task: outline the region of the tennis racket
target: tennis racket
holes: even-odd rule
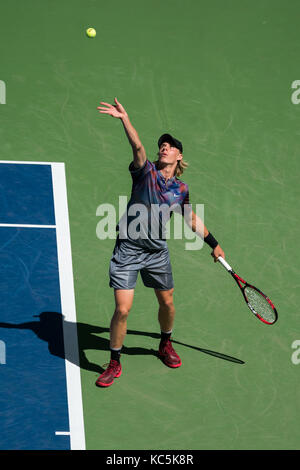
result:
[[[264,323],[270,325],[274,324],[277,321],[278,317],[277,311],[274,305],[269,298],[258,289],[252,285],[249,284],[245,281],[233,271],[232,267],[219,255],[218,260],[226,270],[230,273],[237,283],[240,288],[244,298],[249,308],[256,317]]]

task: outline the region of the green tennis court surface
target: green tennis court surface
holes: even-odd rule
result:
[[[300,388],[297,351],[291,346],[300,339],[299,310],[300,256],[297,244],[300,236],[299,209],[299,132],[300,104],[293,98],[293,81],[300,80],[299,61],[299,1],[269,0],[246,2],[154,0],[104,3],[90,0],[33,1],[5,0],[1,5],[0,23],[1,79],[0,116],[1,161],[65,162],[69,211],[86,449],[299,449]],[[173,338],[175,347],[184,364],[177,371],[165,367],[154,354],[159,342],[158,307],[154,293],[138,281],[122,357],[123,375],[108,389],[97,389],[95,381],[109,359],[109,324],[114,308],[113,292],[108,286],[108,267],[115,240],[96,238],[97,207],[105,202],[118,207],[119,196],[129,196],[131,187],[128,165],[131,160],[131,151],[120,122],[98,114],[96,108],[101,100],[112,103],[115,96],[123,104],[139,134],[150,160],[156,160],[157,138],[164,132],[170,132],[183,141],[185,158],[190,166],[181,178],[189,184],[191,203],[205,204],[205,223],[219,241],[229,262],[242,277],[268,294],[278,309],[279,321],[271,328],[257,321],[246,306],[236,286],[220,265],[213,263],[208,246],[198,251],[185,251],[185,240],[169,240],[175,285],[176,318]],[[97,29],[96,39],[87,38],[84,31],[91,26]]]

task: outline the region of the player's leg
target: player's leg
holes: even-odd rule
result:
[[[161,329],[161,341],[159,347],[158,355],[166,365],[173,368],[177,368],[182,364],[181,360],[175,351],[170,340],[174,322],[175,315],[175,311],[173,299],[174,285],[171,266],[168,249],[166,248],[157,252],[149,253],[147,258],[147,262],[143,269],[141,269],[141,276],[145,286],[154,289],[159,305],[158,318]]]
[[[123,290],[119,289],[114,289],[115,303],[115,310],[113,316],[111,320],[110,329],[110,346],[111,350],[121,350],[123,343],[127,330],[127,320],[130,310],[132,306],[134,295],[134,289]]]
[[[159,290],[155,289],[155,293],[157,297],[159,305],[158,318],[159,324],[160,322],[161,331],[168,332],[172,331],[175,317],[175,309],[173,300],[173,296],[174,288],[168,290]]]
[[[182,362],[180,358],[174,349],[171,342],[171,336],[173,328],[175,316],[175,309],[173,300],[173,296],[174,288],[167,290],[161,290],[155,289],[155,293],[157,297],[159,305],[158,318],[161,330],[161,339],[158,352],[159,356],[166,365],[173,368],[181,367]]]
[[[115,303],[115,309],[110,326],[110,349],[111,353],[110,362],[107,368],[99,377],[96,382],[96,385],[104,387],[108,387],[114,382],[114,378],[120,377],[122,370],[120,360],[121,350],[127,330],[127,321],[128,315],[132,306],[134,294],[134,289],[114,289]]]

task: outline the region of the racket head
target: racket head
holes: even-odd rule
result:
[[[278,314],[276,309],[274,305],[268,297],[256,287],[247,283],[242,289],[245,300],[249,308],[256,317],[261,321],[266,324],[271,325],[275,323],[278,318]]]

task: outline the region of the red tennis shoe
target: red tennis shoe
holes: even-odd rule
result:
[[[162,341],[161,340],[159,347],[158,356],[163,362],[163,363],[169,367],[174,368],[180,367],[182,365],[182,361],[178,355],[175,351],[173,347],[170,339]]]
[[[96,382],[96,385],[102,387],[106,387],[110,386],[114,382],[114,378],[117,378],[121,376],[122,371],[122,367],[120,363],[118,361],[114,360],[110,360],[110,362],[107,368],[98,378]]]

